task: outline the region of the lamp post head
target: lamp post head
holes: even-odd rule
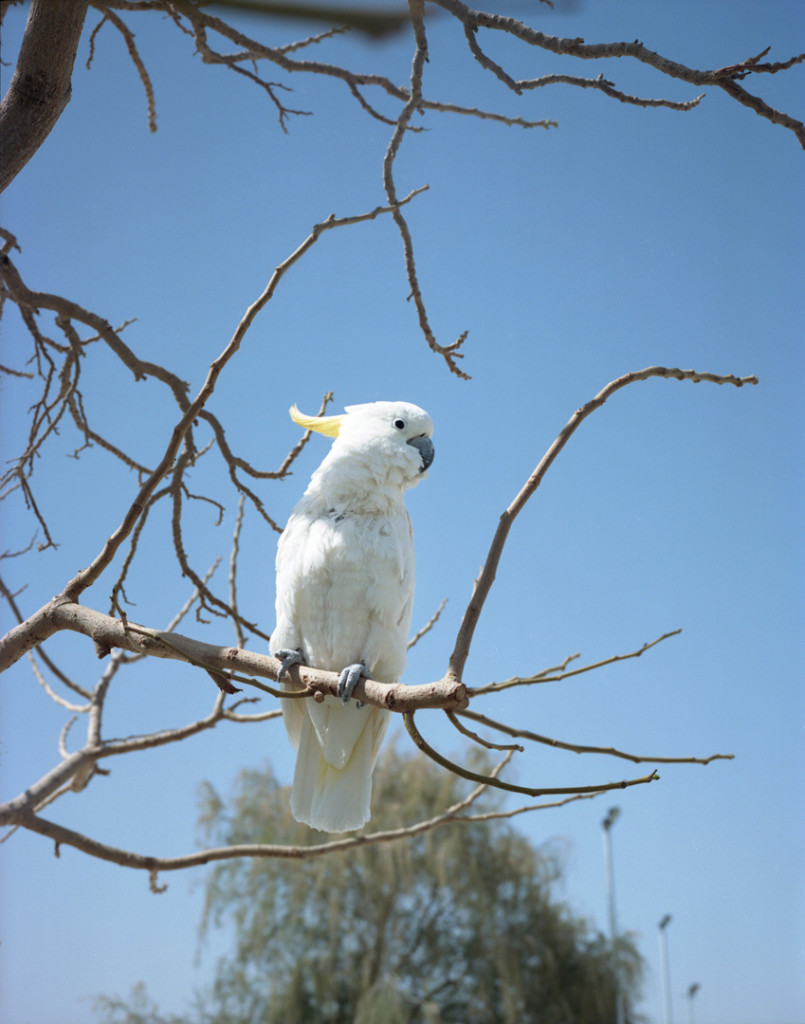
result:
[[[620,807],[613,807],[608,810],[607,816],[603,819],[602,824],[603,828],[608,831],[616,821],[620,814]]]
[[[660,921],[658,926],[660,930],[664,930],[670,922],[672,920],[672,916],[670,914],[666,914]]]

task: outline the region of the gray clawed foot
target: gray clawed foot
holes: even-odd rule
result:
[[[289,669],[294,665],[303,663],[303,656],[301,650],[285,649],[280,649],[274,652],[274,657],[278,659],[282,662],[276,681],[280,682]]]
[[[369,673],[364,662],[363,661],[350,665],[343,669],[340,675],[337,692],[344,704],[348,703],[360,678],[370,678]],[[358,707],[364,706],[359,702]]]
[[[348,666],[341,671],[337,691],[344,704],[348,703],[360,678],[370,678],[365,662],[361,661]],[[281,665],[276,681],[281,682],[286,673],[292,666],[304,663],[302,650],[286,649],[278,649],[273,656],[281,661]],[[359,702],[357,706],[362,708],[363,704]]]

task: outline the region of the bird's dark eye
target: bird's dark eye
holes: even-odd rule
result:
[[[399,430],[404,430],[406,426],[405,420],[401,418],[396,418],[393,422],[394,427]]]

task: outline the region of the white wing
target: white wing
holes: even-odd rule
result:
[[[387,516],[348,514],[331,509],[315,515],[310,500],[302,499],[281,537],[277,557],[277,624],[271,639],[272,652],[281,648],[300,649],[306,665],[336,671],[363,659],[372,678],[396,682],[403,671],[413,600],[415,570],[411,523],[404,509]],[[346,831],[361,827],[368,820],[372,772],[388,723],[388,712],[327,698],[321,704],[310,699],[282,701],[287,731],[297,753],[291,808],[296,819],[325,831]]]

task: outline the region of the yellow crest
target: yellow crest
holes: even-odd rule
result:
[[[293,405],[289,410],[292,420],[304,429],[314,431],[334,438],[338,436],[344,416],[340,415],[324,416],[309,416],[300,412],[297,406]]]

